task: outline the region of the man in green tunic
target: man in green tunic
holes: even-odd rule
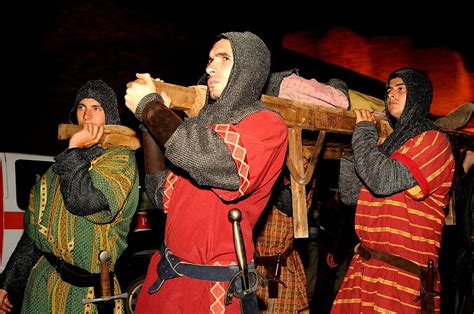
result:
[[[99,140],[104,132],[104,124],[120,124],[116,96],[112,89],[101,80],[93,80],[87,82],[79,91],[70,116],[72,122],[81,125],[82,129],[71,137],[68,148],[55,158],[55,162],[34,186],[31,192],[29,206],[24,219],[25,231],[2,275],[0,294],[0,310],[18,310],[12,307],[14,291],[22,290],[22,284],[27,282],[21,309],[22,313],[95,313],[99,310],[96,304],[82,304],[82,299],[100,298],[99,281],[100,264],[98,257],[99,251],[106,250],[112,255],[109,267],[112,272],[117,260],[127,245],[126,238],[138,201],[138,171],[133,150],[125,146],[113,146],[106,149],[99,146]],[[108,304],[108,309],[120,314],[124,309],[120,300]],[[120,289],[117,279],[113,278],[114,283],[112,295],[120,294]],[[9,301],[7,290],[12,296]]]

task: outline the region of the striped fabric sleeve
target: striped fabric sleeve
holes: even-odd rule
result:
[[[399,150],[394,153],[391,157],[401,162],[408,168],[415,178],[418,184],[406,191],[407,195],[417,200],[423,199],[437,190],[441,186],[451,181],[446,177],[452,175],[454,167],[454,160],[451,151],[451,147],[449,141],[441,132],[431,130],[423,133],[407,141]]]

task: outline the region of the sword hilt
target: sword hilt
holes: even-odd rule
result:
[[[110,274],[109,269],[109,264],[111,260],[111,256],[110,252],[106,250],[103,250],[99,252],[98,258],[100,263],[100,297],[96,298],[88,299],[82,299],[82,304],[97,303],[109,303],[112,301],[119,299],[125,299],[128,297],[128,293],[124,293],[117,295],[112,295],[111,282]]]
[[[228,219],[232,224],[234,244],[238,262],[239,270],[242,272],[243,276],[241,277],[243,290],[248,290],[249,286],[248,271],[248,266],[246,257],[245,246],[240,225],[240,221],[242,220],[242,215],[239,209],[235,208],[229,211],[228,215]]]
[[[254,269],[249,270],[246,257],[245,245],[240,225],[240,221],[242,220],[242,215],[239,209],[235,208],[229,211],[228,215],[228,219],[232,224],[234,244],[238,263],[239,270],[230,281],[224,297],[224,304],[228,305],[232,302],[232,298],[236,297],[242,300],[248,295],[252,294],[257,290],[260,279],[258,272]],[[241,289],[237,288],[236,281],[240,280],[242,288]]]
[[[99,254],[98,258],[100,262],[100,285],[101,289],[100,293],[102,298],[107,298],[112,296],[111,291],[110,278],[109,267],[108,265],[111,259],[111,255],[109,251],[105,250],[102,250]]]

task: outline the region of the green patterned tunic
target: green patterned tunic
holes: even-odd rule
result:
[[[53,253],[67,262],[93,273],[98,273],[100,269],[98,254],[101,250],[108,250],[111,254],[110,270],[113,270],[116,262],[127,245],[126,239],[131,221],[138,203],[138,172],[134,152],[125,147],[117,146],[108,149],[101,155],[92,160],[89,171],[94,187],[101,191],[107,200],[109,208],[87,216],[72,215],[65,207],[60,188],[60,177],[50,168],[32,189],[29,208],[25,216],[25,230],[41,251]],[[22,313],[96,313],[97,309],[93,304],[84,305],[80,302],[85,298],[94,298],[94,289],[73,286],[61,280],[58,274],[45,258],[41,257],[33,269],[29,277],[22,308]],[[123,312],[122,302],[115,301],[115,313]],[[120,294],[120,288],[115,277],[114,294]]]

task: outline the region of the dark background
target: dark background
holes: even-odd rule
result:
[[[468,26],[467,6],[442,5],[414,11],[409,2],[385,3],[386,7],[371,6],[370,12],[356,4],[291,2],[277,9],[274,4],[264,11],[255,11],[255,4],[202,2],[193,7],[178,3],[171,7],[162,7],[160,1],[126,1],[97,0],[93,1],[46,1],[30,3],[12,3],[13,9],[3,11],[2,29],[3,73],[0,151],[5,151],[57,155],[67,144],[56,139],[58,124],[67,122],[67,117],[79,87],[90,79],[103,79],[117,91],[123,124],[136,128],[136,122],[124,105],[123,98],[127,82],[134,79],[135,72],[147,72],[168,82],[181,85],[194,85],[204,71],[213,38],[221,32],[251,30],[264,39],[273,53],[273,71],[299,67],[303,76],[316,77],[322,82],[334,76],[346,80],[352,88],[380,97],[384,83],[335,66],[282,49],[279,44],[285,33],[308,30],[317,40],[334,24],[347,27],[369,38],[380,34],[393,35],[407,34],[413,36],[413,45],[417,47],[446,46],[460,52],[470,72],[474,72],[472,46],[472,24]]]

